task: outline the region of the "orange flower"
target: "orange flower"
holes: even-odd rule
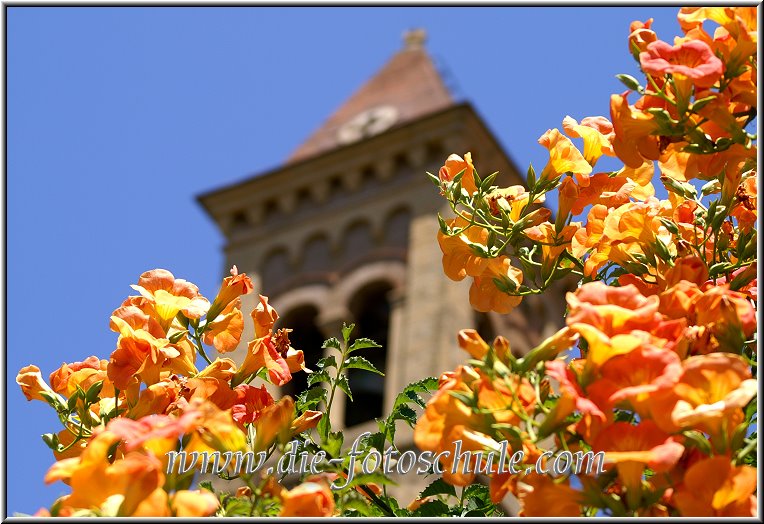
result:
[[[489,207],[491,213],[495,216],[500,216],[500,209],[504,210],[512,221],[516,222],[520,220],[520,216],[529,201],[530,196],[525,187],[520,185],[514,185],[504,188],[497,188],[493,190],[484,197]],[[546,220],[551,215],[551,211],[546,208],[540,208],[526,215],[523,219],[523,223],[529,227],[536,224],[538,220]],[[545,202],[545,197],[543,194],[535,198],[533,204],[539,204]]]
[[[42,392],[54,393],[51,389],[45,382],[42,377],[40,370],[37,366],[30,365],[22,368],[17,375],[16,379],[16,383],[20,385],[22,392],[28,400],[38,400],[48,402],[39,394]]]
[[[619,478],[626,490],[629,507],[636,508],[641,495],[641,479],[645,467],[649,467],[656,473],[666,472],[678,462],[684,451],[684,446],[676,441],[677,437],[673,437],[661,431],[652,420],[644,420],[635,426],[625,422],[616,422],[599,433],[592,446],[595,452],[605,451],[605,464],[616,464]]]
[[[651,28],[653,20],[652,17],[645,22],[635,21],[630,24],[629,47],[629,52],[636,55],[645,50],[648,44],[657,40],[657,35]]]
[[[513,309],[521,302],[522,297],[508,294],[497,287],[493,279],[509,280],[515,288],[521,284],[523,276],[522,271],[512,266],[508,258],[502,255],[496,258],[489,259],[489,263],[481,275],[475,277],[469,291],[470,303],[475,310],[482,312],[494,311],[503,314],[509,313]]]
[[[576,410],[584,416],[579,423],[579,432],[589,440],[593,438],[607,421],[605,413],[589,398],[582,391],[572,370],[567,367],[565,360],[552,360],[545,363],[547,376],[558,382],[559,392],[560,397],[551,412],[547,416],[539,429],[541,435],[549,435],[563,424],[566,418]]]
[[[464,329],[459,331],[458,336],[458,343],[461,349],[463,349],[475,359],[482,359],[487,354],[489,347],[475,329]]]
[[[590,325],[607,334],[628,333],[634,330],[640,330],[649,331],[652,326],[661,320],[658,310],[659,302],[658,297],[644,297],[635,286],[613,287],[599,281],[584,284],[574,293],[568,293],[566,297],[569,309],[569,313],[566,322],[571,328],[575,329],[576,325],[581,323]]]
[[[757,394],[757,381],[752,378],[749,366],[742,357],[727,353],[710,353],[712,354],[694,356],[683,361],[683,372],[677,384],[670,390],[657,394],[651,402],[651,410],[653,418],[665,431],[676,431],[681,428],[695,428],[705,432],[723,443],[725,434],[729,435],[743,419],[742,409]]]
[[[685,474],[684,481],[675,491],[673,499],[683,517],[751,517],[757,515],[757,503],[755,494],[757,486],[757,472],[755,468],[745,465],[734,467],[727,456],[717,456],[704,459],[692,465]]]
[[[188,374],[195,374],[196,370],[188,356],[182,354],[176,346],[170,344],[168,340],[164,338],[157,339],[147,332],[141,329],[134,330],[124,321],[117,317],[112,317],[112,322],[119,326],[120,334],[117,343],[117,348],[111,355],[110,361],[107,367],[107,376],[119,390],[127,389],[130,382],[136,378],[148,385],[159,382],[161,368],[169,368],[173,363],[182,364],[180,370]]]
[[[563,128],[566,134],[572,138],[582,138],[584,141],[584,150],[583,155],[587,162],[593,167],[602,155],[615,156],[610,140],[614,135],[612,123],[606,118],[601,116],[584,118],[580,124],[570,116],[566,116],[563,121]]]
[[[199,318],[205,314],[209,308],[209,302],[199,292],[197,286],[182,279],[176,279],[168,270],[156,269],[142,274],[139,279],[138,284],[130,286],[140,293],[150,304],[158,322],[166,332],[176,315],[180,312],[188,318]]]
[[[536,473],[530,473],[517,481],[515,493],[521,506],[518,516],[533,517],[580,517],[582,513],[581,503],[583,498],[582,493],[570,487],[566,480],[558,481],[550,476]]]
[[[232,408],[233,419],[242,426],[246,423],[251,423],[258,419],[265,407],[274,404],[274,400],[270,394],[264,386],[256,387],[245,384],[241,384],[234,389],[236,396],[235,403]]]
[[[244,451],[248,450],[246,435],[233,418],[231,409],[223,410],[211,402],[199,399],[193,399],[183,407],[183,413],[194,413],[197,417],[194,422],[188,443],[184,447],[185,451],[211,452],[216,451]]]
[[[119,495],[123,497],[116,512],[116,516],[131,516],[140,504],[165,482],[161,463],[155,456],[138,452],[129,453],[111,463],[106,459],[109,448],[119,440],[118,436],[107,430],[95,436],[79,457],[61,460],[51,467],[45,477],[46,484],[61,479],[71,486],[72,493],[60,499],[63,507],[87,509],[98,508],[106,504],[113,495]]]
[[[164,380],[148,386],[139,393],[137,400],[133,400],[130,389],[126,392],[129,408],[127,414],[130,418],[137,419],[148,415],[164,413],[171,404],[177,400],[180,389],[180,384],[175,380]]]
[[[209,491],[205,490],[178,490],[171,496],[170,505],[172,516],[181,517],[203,517],[213,515],[219,506],[219,501],[215,495]]]
[[[291,434],[291,427],[295,417],[295,408],[293,399],[289,396],[284,396],[277,403],[266,406],[260,413],[258,417],[253,424],[255,428],[255,440],[253,444],[254,451],[261,451],[265,450],[277,439],[282,442],[286,442]]]
[[[240,341],[243,330],[243,316],[241,310],[241,300],[237,297],[224,308],[220,315],[208,324],[204,334],[204,343],[215,347],[218,352],[225,353],[235,350]]]
[[[477,255],[469,245],[478,244],[485,248],[488,237],[488,231],[479,226],[471,226],[458,235],[448,236],[439,231],[437,236],[439,245],[443,253],[442,262],[444,272],[451,280],[460,281],[467,276],[479,276],[490,263],[490,259]],[[449,228],[464,228],[469,224],[463,217],[457,217],[448,222]]]
[[[461,182],[462,188],[466,190],[470,195],[477,191],[477,187],[474,180],[474,167],[472,161],[471,153],[467,152],[463,159],[459,155],[451,154],[447,159],[445,165],[440,168],[439,173],[439,178],[442,185],[452,181],[456,175],[463,171],[465,171],[461,178]]]
[[[93,384],[99,381],[103,381],[100,398],[114,398],[114,386],[108,379],[106,370],[109,361],[100,359],[95,356],[91,356],[82,362],[77,362],[69,364],[65,363],[58,369],[51,374],[49,379],[52,389],[66,397],[69,397],[76,392],[78,387],[87,392]]]
[[[244,273],[239,274],[235,264],[230,271],[231,276],[224,278],[223,282],[219,291],[208,311],[207,318],[211,320],[215,320],[219,314],[225,310],[229,303],[241,296],[252,292],[254,286],[250,278]]]
[[[290,329],[280,329],[274,335],[271,331],[279,315],[268,303],[268,298],[260,295],[260,302],[251,313],[254,324],[256,338],[248,344],[248,350],[244,361],[233,379],[233,385],[239,384],[249,376],[262,368],[266,368],[271,382],[279,386],[283,385],[292,380],[292,373],[305,369],[303,352],[291,347],[288,335]]]
[[[615,153],[627,166],[635,169],[641,167],[646,160],[657,160],[660,156],[659,140],[657,136],[653,136],[659,129],[658,124],[651,115],[636,111],[628,104],[628,90],[620,95],[615,94],[611,95],[611,120],[613,124],[615,136],[611,142]]]
[[[719,79],[723,73],[723,62],[715,56],[712,49],[704,42],[698,40],[688,41],[676,46],[658,40],[648,44],[645,51],[640,54],[640,64],[645,73],[655,75],[673,74],[675,80],[687,78],[696,86],[702,88],[712,87]]]
[[[580,228],[580,223],[573,223],[563,227],[558,231],[556,226],[548,222],[544,223],[526,230],[525,233],[528,238],[534,241],[541,243],[542,253],[542,275],[549,275],[555,266],[559,257],[566,249],[570,248],[572,239],[575,234]]]
[[[646,346],[642,346],[626,354],[613,357],[603,364],[599,371],[600,378],[587,387],[587,391],[592,399],[605,409],[610,410],[624,402],[642,418],[650,416],[650,400],[656,392],[672,388],[678,381],[682,373],[682,364],[677,354],[669,350]]]
[[[592,171],[592,167],[571,141],[570,139],[560,133],[558,129],[550,129],[539,138],[538,142],[549,150],[550,158],[539,177],[540,180],[547,180],[555,178],[566,173],[570,173],[574,175],[579,185],[584,187],[589,185],[589,175]]]
[[[320,517],[333,516],[335,509],[334,498],[330,488],[325,482],[305,482],[286,492],[282,496],[282,508],[279,514],[280,517]]]

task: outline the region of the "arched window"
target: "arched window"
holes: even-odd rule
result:
[[[329,271],[332,265],[329,241],[326,235],[322,234],[318,234],[310,238],[304,245],[302,257],[302,271],[306,273]]]
[[[268,255],[263,262],[262,273],[263,289],[266,294],[271,290],[277,287],[291,274],[291,269],[288,254],[285,248],[277,248]]]
[[[354,355],[362,356],[373,364],[376,368],[385,373],[391,308],[388,295],[393,286],[386,282],[376,282],[361,289],[351,300],[350,309],[355,321],[356,327],[353,333],[353,338],[370,338],[382,346],[378,348],[369,348],[358,350]],[[382,416],[384,404],[384,377],[364,370],[350,369],[347,374],[353,398],[352,402],[348,401],[345,412],[345,426],[350,427]]]
[[[367,221],[357,221],[348,227],[345,232],[342,244],[344,253],[343,252],[345,261],[357,258],[370,251],[374,245],[371,227]]]
[[[384,230],[385,240],[385,245],[404,248],[408,246],[409,231],[409,227],[411,220],[411,213],[406,207],[395,210],[389,214],[385,222]]]
[[[316,323],[318,312],[314,306],[306,305],[292,310],[278,320],[275,327],[277,329],[284,328],[293,330],[289,333],[290,345],[294,348],[303,351],[307,368],[315,371],[315,364],[323,355],[322,345],[324,338]],[[282,387],[283,394],[290,394],[293,398],[307,388],[307,372],[300,371],[293,374],[293,379]]]
[[[474,320],[475,324],[475,329],[484,341],[491,345],[497,335],[491,318],[489,317],[487,313],[475,312],[475,316]]]

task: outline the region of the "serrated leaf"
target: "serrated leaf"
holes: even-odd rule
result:
[[[215,493],[213,486],[211,481],[207,480],[203,480],[198,483],[198,486],[203,489],[204,489],[213,493]]]
[[[348,358],[345,362],[345,368],[363,369],[380,375],[384,376],[384,373],[379,370],[370,362],[366,359],[360,356],[353,356]]]
[[[326,402],[326,390],[321,387],[315,387],[313,388],[307,389],[296,396],[296,407],[299,412],[303,412],[319,405],[322,401]]]
[[[430,496],[439,495],[443,494],[448,495],[456,496],[455,487],[445,482],[441,477],[430,484],[419,494],[419,498],[425,498]]]
[[[417,416],[415,411],[411,408],[406,405],[400,405],[396,410],[394,415],[394,419],[404,420],[409,423],[412,427],[416,424],[417,420]]]
[[[343,323],[342,334],[344,340],[346,344],[347,344],[350,338],[350,334],[351,334],[356,324],[352,324],[352,323],[348,325]]]
[[[325,340],[323,344],[322,345],[322,349],[332,348],[335,349],[340,350],[341,348],[339,340],[333,337],[332,338]]]
[[[315,384],[323,382],[330,382],[330,377],[326,371],[319,371],[308,374],[307,381],[308,386],[312,386]]]
[[[347,488],[355,487],[357,486],[374,483],[380,485],[396,485],[398,484],[380,472],[373,472],[368,474],[364,473],[356,473],[348,483]],[[338,484],[343,485],[342,480]]]
[[[412,514],[413,517],[435,517],[448,515],[449,507],[442,501],[436,500],[426,502],[417,508]]]
[[[372,348],[383,347],[379,345],[379,344],[372,340],[367,338],[357,338],[352,344],[349,348],[349,352],[367,348]]]
[[[316,364],[316,368],[319,370],[324,370],[328,368],[336,368],[337,366],[336,360],[334,356],[330,355],[331,356],[321,358]]]
[[[322,447],[327,453],[331,457],[339,457],[344,439],[343,433],[340,431],[328,433],[326,441]]]
[[[329,416],[322,416],[317,425],[316,428],[322,442],[327,442],[330,427],[330,423]]]
[[[345,392],[349,398],[352,403],[353,399],[349,384],[347,375],[343,374],[338,377],[337,382],[337,386]]]

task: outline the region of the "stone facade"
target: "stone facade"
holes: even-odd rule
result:
[[[225,235],[225,268],[235,264],[255,280],[255,294],[243,297],[245,312],[254,307],[257,293],[265,294],[281,316],[279,327],[293,328],[293,346],[304,351],[308,368],[321,356],[321,340],[338,335],[343,322],[358,324],[358,335],[376,338],[385,348],[364,350],[364,356],[386,372],[383,380],[364,372],[350,378],[356,402],[339,399],[331,412],[333,428],[346,427],[346,443],[365,430],[377,430],[373,418],[388,413],[397,394],[408,383],[452,369],[466,358],[455,342],[458,329],[475,327],[487,337],[502,333],[520,355],[557,329],[565,308],[561,293],[550,300],[532,296],[508,316],[475,314],[468,302],[468,281],[454,282],[444,277],[436,236],[438,229],[437,213],[450,217],[450,209],[425,172],[437,173],[449,153],[471,152],[478,168],[500,171],[499,186],[524,183],[516,168],[470,103],[455,103],[432,88],[441,98],[428,114],[416,113],[417,102],[405,97],[430,96],[379,80],[389,66],[352,98],[352,111],[342,107],[282,167],[201,196],[199,200]],[[344,144],[332,144],[326,126],[336,128],[355,113],[382,103],[401,106],[402,119],[384,131]],[[399,69],[394,78],[404,78],[402,62],[417,71],[433,67],[423,49],[412,42],[391,61]],[[397,490],[406,505],[430,480],[408,475]],[[411,430],[400,427],[401,448],[413,446]],[[252,322],[246,322],[242,341],[253,339]],[[240,362],[246,349],[244,341],[232,357]],[[305,378],[295,378],[298,388]]]

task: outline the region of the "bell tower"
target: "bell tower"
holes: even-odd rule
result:
[[[345,442],[364,431],[377,429],[373,419],[389,412],[397,393],[410,382],[451,370],[466,358],[455,342],[458,329],[474,327],[487,339],[501,333],[510,340],[514,352],[523,353],[556,330],[565,310],[561,296],[552,303],[533,296],[509,315],[475,314],[468,301],[469,282],[451,282],[443,273],[439,246],[437,213],[450,217],[450,209],[425,173],[437,173],[449,154],[471,152],[479,170],[499,171],[498,185],[524,184],[522,176],[470,103],[453,99],[425,48],[426,34],[422,29],[405,32],[402,48],[297,148],[282,166],[199,196],[199,201],[225,235],[226,269],[235,264],[254,279],[257,293],[265,294],[281,316],[279,327],[293,328],[292,345],[304,351],[308,368],[321,356],[322,339],[339,335],[343,321],[356,324],[356,335],[375,339],[385,347],[365,350],[364,356],[386,373],[380,378],[365,372],[349,377],[355,400],[342,399],[332,408],[333,427],[345,427]],[[245,311],[255,306],[256,294],[245,296]],[[242,340],[253,339],[251,322],[246,322]],[[401,427],[398,434],[412,446],[410,433]],[[411,474],[402,483],[428,482]],[[247,345],[243,343],[232,358],[241,359]],[[295,390],[305,383],[299,374],[295,375]]]

